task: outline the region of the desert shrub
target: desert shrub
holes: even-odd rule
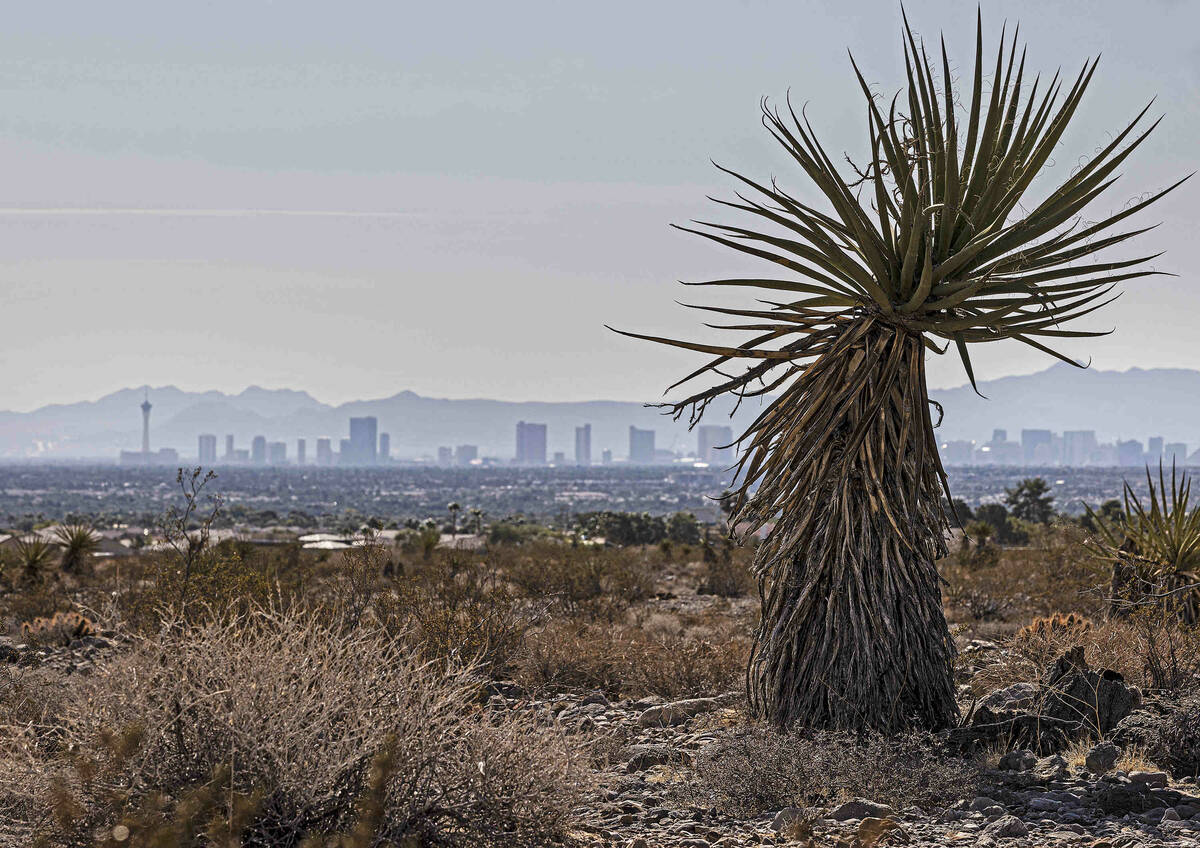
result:
[[[230,610],[247,611],[258,606],[278,606],[290,602],[299,590],[297,581],[283,582],[279,558],[256,551],[253,546],[230,542],[196,551],[189,568],[172,552],[164,551],[151,555],[144,584],[128,588],[121,599],[120,610],[125,623],[136,632],[151,633],[159,628],[163,609],[169,608],[184,621],[197,623],[214,612]]]
[[[747,818],[788,806],[802,806],[863,796],[899,809],[914,806],[929,808],[972,796],[980,779],[975,765],[946,753],[940,738],[925,731],[886,737],[874,734],[863,738],[823,731],[811,735],[787,734],[752,727],[733,733],[703,749],[695,761],[694,803],[715,808],[727,814]]]
[[[490,552],[489,561],[498,568],[502,568],[508,579],[527,597],[552,599],[562,611],[572,615],[581,614],[606,617],[649,595],[652,589],[652,576],[644,558],[629,551],[591,546],[574,546],[551,543],[536,543],[502,552]]]
[[[731,545],[726,539],[720,545],[714,546],[706,541],[702,547],[702,558],[697,593],[716,595],[722,597],[739,597],[745,595],[754,587],[755,581],[748,567],[735,556]]]
[[[1179,707],[1153,726],[1146,744],[1147,753],[1153,761],[1169,769],[1176,778],[1200,775],[1200,696],[1193,694],[1180,703]]]
[[[523,643],[527,629],[545,618],[546,603],[518,597],[509,587],[497,569],[487,562],[480,562],[469,553],[455,550],[443,550],[409,568],[395,580],[393,587],[375,597],[373,603],[374,616],[392,638],[408,645],[424,659],[461,665],[472,664],[494,675],[504,674]]]
[[[641,625],[613,625],[560,619],[530,634],[516,664],[515,679],[531,691],[602,690],[611,697],[657,695],[669,698],[709,695],[736,687],[744,672],[750,645],[748,636],[739,632],[690,633],[677,623]]]
[[[241,797],[262,799],[245,823],[246,844],[297,845],[302,839],[353,827],[381,755],[395,764],[378,795],[373,844],[540,845],[562,829],[583,785],[583,758],[557,730],[537,723],[532,713],[482,713],[473,669],[449,671],[422,663],[380,632],[331,627],[320,614],[295,610],[211,615],[193,627],[174,620],[130,651],[101,665],[68,693],[61,720],[65,754],[51,757],[31,748],[29,737],[8,727],[1,749],[18,762],[37,765],[38,783],[0,767],[0,794],[26,827],[44,823],[49,844],[74,845],[94,832],[141,825],[148,809],[162,822],[177,819],[190,794],[229,771],[224,786]],[[216,812],[230,817],[225,793],[216,793]]]

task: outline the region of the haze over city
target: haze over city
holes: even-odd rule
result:
[[[748,265],[667,225],[709,215],[705,194],[729,196],[735,186],[708,159],[806,191],[757,123],[759,97],[798,97],[834,155],[863,151],[863,110],[845,51],[851,45],[870,80],[889,96],[901,50],[893,14],[831,2],[617,4],[586,11],[545,2],[473,7],[466,24],[452,7],[357,3],[334,15],[326,4],[218,3],[180,9],[147,2],[78,8],[67,16],[42,3],[12,9],[0,38],[0,153],[8,163],[0,207],[0,285],[7,324],[0,343],[4,380],[0,409],[27,411],[144,384],[236,393],[249,385],[302,389],[331,404],[411,390],[425,396],[519,400],[655,400],[694,360],[687,354],[614,337],[601,324],[687,336],[695,317],[672,302],[694,297],[673,281],[720,276]],[[1096,215],[1190,171],[1200,115],[1194,108],[1198,62],[1194,7],[1162,0],[1113,24],[1114,11],[1079,2],[983,4],[985,25],[1037,16],[1037,27],[1025,26],[1031,63],[1073,73],[1087,54],[1104,52],[1096,77],[1105,94],[1086,99],[1044,177],[1058,180],[1152,96],[1166,121],[1099,204]],[[1143,252],[1170,251],[1154,265],[1182,277],[1135,280],[1120,303],[1086,319],[1092,329],[1118,328],[1112,337],[1065,342],[1064,351],[1107,369],[1195,365],[1187,332],[1163,332],[1196,305],[1197,195],[1187,186],[1155,207]],[[978,349],[975,370],[984,379],[1041,370],[1043,355],[1010,341]],[[971,44],[975,6],[941,1],[910,3],[913,20],[935,22],[950,43]],[[950,357],[929,357],[932,386],[964,384],[961,365]]]

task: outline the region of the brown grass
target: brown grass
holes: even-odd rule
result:
[[[373,757],[385,749],[398,765],[386,790],[378,836],[398,842],[410,837],[466,845],[521,845],[552,837],[563,828],[585,782],[582,754],[555,729],[538,724],[531,713],[483,713],[478,706],[478,682],[470,667],[448,673],[421,663],[379,632],[333,628],[318,613],[258,611],[237,615],[213,614],[195,628],[168,621],[160,633],[79,681],[66,697],[57,725],[62,756],[46,749],[36,728],[6,725],[3,747],[17,769],[0,768],[0,797],[27,828],[45,827],[52,844],[73,844],[79,836],[120,824],[131,811],[145,812],[150,806],[172,816],[176,802],[228,766],[231,791],[262,796],[264,802],[249,829],[259,838],[291,842],[304,836],[353,825],[356,800],[368,785]]]

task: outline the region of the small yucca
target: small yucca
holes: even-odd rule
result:
[[[1085,504],[1097,533],[1087,541],[1093,552],[1112,565],[1113,572],[1113,602],[1118,610],[1146,604],[1164,607],[1177,613],[1188,623],[1200,622],[1200,506],[1192,507],[1190,497],[1192,479],[1186,471],[1177,471],[1173,463],[1169,484],[1160,462],[1157,487],[1147,467],[1148,509],[1126,480],[1124,487],[1124,512],[1108,521]]]

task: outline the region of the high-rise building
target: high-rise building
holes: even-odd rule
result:
[[[251,461],[255,464],[265,464],[267,460],[267,443],[264,436],[259,435],[254,437],[252,441],[251,452]]]
[[[575,464],[581,466],[591,466],[591,423],[575,427]]]
[[[1021,442],[1024,466],[1045,466],[1057,464],[1051,453],[1053,439],[1051,431],[1047,429],[1022,429],[1021,434]]]
[[[1144,464],[1145,459],[1142,442],[1135,440],[1121,441],[1119,440],[1116,445],[1117,449],[1117,465],[1124,467],[1140,466]]]
[[[546,465],[546,446],[547,424],[531,423],[519,421],[516,430],[516,463],[522,465]]]
[[[316,462],[318,466],[326,467],[334,465],[334,458],[330,438],[317,438],[316,447]]]
[[[234,435],[228,433],[225,438],[225,449],[224,460],[227,462],[232,462],[236,459]]]
[[[440,446],[438,449],[438,456],[437,465],[443,467],[448,467],[454,464],[454,452],[452,448],[448,446]]]
[[[216,463],[217,455],[216,449],[217,439],[215,435],[209,434],[201,434],[198,438],[198,462],[202,465],[212,465]]]
[[[603,449],[601,456],[601,460],[603,465],[612,465],[612,453],[611,449]]]
[[[1099,446],[1094,431],[1090,430],[1078,430],[1074,431],[1063,431],[1063,464],[1068,467],[1081,467],[1091,464]]]
[[[347,438],[343,438],[339,440],[339,448],[337,460],[338,465],[345,466],[356,464],[351,440]]]
[[[557,466],[563,466],[566,462],[566,456],[564,451],[557,451],[553,453],[552,463]]]
[[[386,463],[390,458],[390,434],[385,432],[379,435],[378,456],[378,461]]]
[[[286,443],[281,441],[275,441],[268,444],[268,460],[271,465],[282,465],[286,464]]]
[[[732,430],[729,426],[717,425],[702,425],[697,428],[697,455],[700,460],[711,465],[729,466],[733,461],[733,452],[731,444],[733,440]]]
[[[306,464],[306,440],[300,437],[297,441],[297,448],[296,459],[297,465],[302,466]]]
[[[629,462],[635,464],[653,464],[655,460],[655,430],[641,429],[631,425],[629,429]]]
[[[1164,448],[1164,452],[1162,458],[1164,464],[1172,464],[1181,467],[1186,466],[1188,455],[1186,443],[1177,443],[1167,443]]]
[[[371,415],[364,417],[352,417],[349,422],[350,432],[348,456],[344,454],[341,459],[341,465],[367,466],[375,465],[377,461],[377,419]]]
[[[1148,439],[1145,461],[1152,464],[1156,464],[1162,457],[1164,452],[1164,439],[1160,436],[1155,436]]]
[[[464,444],[456,447],[454,454],[454,464],[461,467],[471,465],[478,457],[478,447],[475,445]]]
[[[148,400],[148,388],[144,396],[144,400],[140,407],[143,415],[142,452],[145,457],[149,458],[150,452],[150,439],[149,435],[150,429],[150,414],[152,406]]]

